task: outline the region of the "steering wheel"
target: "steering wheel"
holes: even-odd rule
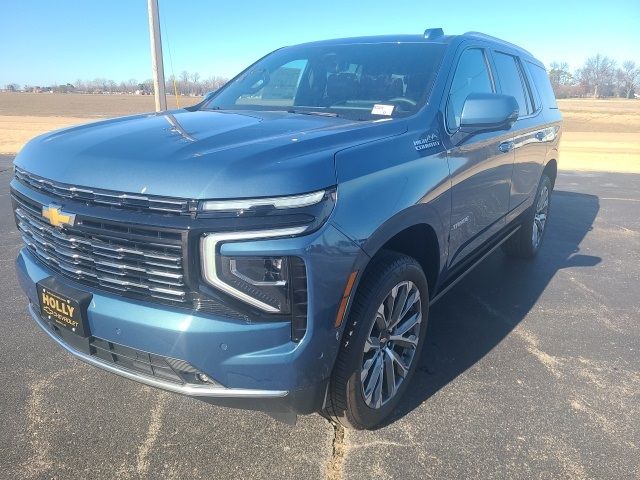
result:
[[[396,97],[389,99],[388,102],[393,103],[405,104],[406,105],[410,107],[415,107],[417,104],[417,102],[409,98],[403,97]]]

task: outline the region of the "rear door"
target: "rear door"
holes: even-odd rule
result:
[[[510,131],[504,131],[479,133],[458,143],[454,135],[458,128],[463,105],[468,95],[472,93],[488,93],[496,91],[496,86],[489,63],[488,51],[482,46],[469,46],[462,51],[446,92],[445,120],[449,143],[448,156],[452,185],[452,207],[449,249],[449,267],[454,268],[504,226],[510,198],[510,184],[514,158],[513,150],[510,145]]]
[[[509,210],[514,217],[528,207],[536,192],[548,146],[549,131],[545,130],[545,122],[540,103],[532,94],[531,84],[520,58],[516,55],[498,50],[493,50],[492,54],[496,72],[497,80],[501,93],[515,97],[518,102],[520,110],[518,119],[511,128],[513,137],[514,159],[509,206]]]

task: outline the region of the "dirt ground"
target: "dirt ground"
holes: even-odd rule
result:
[[[640,173],[640,101],[621,99],[569,99],[557,101],[564,116],[564,130],[561,146],[560,169],[568,170]],[[0,93],[0,153],[15,154],[31,138],[44,132],[97,119],[153,111],[154,103],[152,96],[117,95],[46,94]],[[178,101],[180,106],[192,105],[199,101],[200,97],[180,97]],[[167,101],[170,108],[177,107],[176,97],[170,96]]]
[[[0,96],[0,116],[78,117],[83,118],[93,118],[112,117],[154,111],[154,97],[141,95],[105,95],[12,93],[2,92]],[[202,100],[202,97],[182,97],[178,100],[181,107],[194,104]],[[167,104],[169,108],[177,107],[175,96],[167,96]]]

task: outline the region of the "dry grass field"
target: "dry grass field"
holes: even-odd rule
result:
[[[72,125],[89,122],[93,119],[99,119],[154,111],[154,98],[150,96],[124,95],[45,94],[21,93],[0,93],[0,154],[15,154],[31,138],[42,133]],[[179,97],[180,106],[192,105],[200,101],[202,97]],[[167,100],[169,108],[175,108],[176,98],[170,95]]]
[[[564,117],[564,131],[561,143],[560,167],[565,170],[581,170],[640,173],[640,100],[614,99],[567,99],[557,101]]]
[[[560,167],[565,170],[581,170],[640,173],[640,101],[620,99],[567,99],[558,102],[564,116],[564,131],[561,147]],[[47,131],[96,119],[152,111],[154,107],[153,96],[115,95],[45,94],[0,93],[0,153],[15,154],[30,138]],[[180,97],[179,101],[181,106],[197,103],[201,99]],[[176,106],[176,97],[168,97],[168,105],[172,108]]]

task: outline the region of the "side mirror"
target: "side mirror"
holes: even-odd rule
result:
[[[519,107],[516,99],[512,96],[493,93],[472,93],[466,99],[464,103],[460,119],[460,131],[464,133],[477,133],[482,131],[503,130],[510,128],[517,119],[519,114]]]

